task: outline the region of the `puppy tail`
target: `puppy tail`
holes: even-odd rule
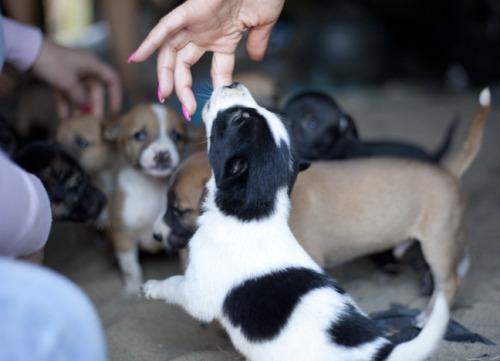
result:
[[[425,360],[438,345],[446,332],[449,319],[449,308],[444,294],[440,293],[436,299],[433,311],[427,323],[418,336],[409,342],[403,343],[395,347],[387,359],[387,361],[420,361]]]
[[[452,120],[447,129],[443,137],[441,144],[432,156],[433,161],[434,161],[438,164],[449,150],[451,146],[457,127],[460,121],[460,118],[457,114]]]
[[[461,177],[469,167],[479,151],[481,143],[484,125],[487,116],[491,107],[491,97],[489,88],[487,87],[481,91],[479,98],[479,107],[471,124],[468,135],[462,146],[462,147],[458,154],[451,160],[445,163],[446,168],[458,177]]]

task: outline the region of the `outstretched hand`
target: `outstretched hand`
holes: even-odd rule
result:
[[[44,38],[40,52],[32,68],[34,75],[50,84],[55,90],[56,107],[59,115],[63,119],[69,116],[73,108],[80,109],[87,107],[89,111],[98,116],[103,116],[105,112],[106,89],[109,100],[109,112],[114,113],[120,112],[122,101],[122,88],[118,73],[110,66],[101,61],[97,56],[90,52],[60,46]]]
[[[158,48],[157,73],[159,85],[158,94],[160,101],[169,96],[174,89],[181,103],[188,118],[196,111],[196,102],[192,89],[192,77],[190,69],[202,56],[207,51],[213,52],[211,75],[214,89],[223,85],[228,85],[232,83],[232,75],[235,63],[235,52],[238,44],[241,40],[244,32],[249,31],[245,45],[246,51],[250,58],[257,61],[262,59],[268,44],[268,40],[272,29],[278,19],[284,4],[284,0],[188,0],[165,16],[159,22],[151,31],[136,51],[131,55],[129,62],[142,62],[152,55]]]

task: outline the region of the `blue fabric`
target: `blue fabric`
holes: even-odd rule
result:
[[[105,336],[99,318],[95,309],[87,297],[76,285],[57,273],[41,266],[32,265],[27,262],[10,260],[0,257],[0,361],[102,361],[106,360]]]

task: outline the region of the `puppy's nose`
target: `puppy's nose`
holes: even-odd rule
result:
[[[159,151],[155,156],[155,161],[159,163],[163,163],[169,159],[170,155],[168,151]]]
[[[161,242],[163,241],[163,238],[161,234],[159,233],[155,233],[157,232],[153,233],[153,237],[156,241]]]
[[[231,89],[233,89],[237,87],[238,85],[239,87],[239,83],[237,82],[233,82],[233,84],[226,86],[224,87]]]

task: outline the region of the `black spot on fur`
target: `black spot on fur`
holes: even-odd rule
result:
[[[251,341],[256,342],[270,340],[277,336],[281,330],[287,323],[289,318],[302,296],[317,288],[329,287],[341,294],[346,294],[341,286],[329,275],[305,268],[288,268],[253,279],[248,280],[232,289],[224,301],[223,312],[235,327],[240,326],[244,335]]]
[[[248,221],[268,217],[274,210],[277,190],[286,186],[290,190],[295,180],[298,167],[291,169],[290,165],[294,157],[293,151],[284,141],[277,145],[266,120],[256,109],[236,106],[219,113],[212,126],[209,154],[209,160],[212,167],[217,189],[215,200],[217,206],[224,214],[235,216],[241,220]]]
[[[373,359],[373,361],[382,361],[386,360],[390,353],[391,353],[395,346],[391,343],[387,343],[378,350]]]
[[[382,335],[381,331],[374,321],[373,321],[361,313],[352,305],[348,305],[346,310],[341,319],[333,323],[328,331],[333,341],[338,344],[347,347],[355,347],[367,342],[371,342]]]

